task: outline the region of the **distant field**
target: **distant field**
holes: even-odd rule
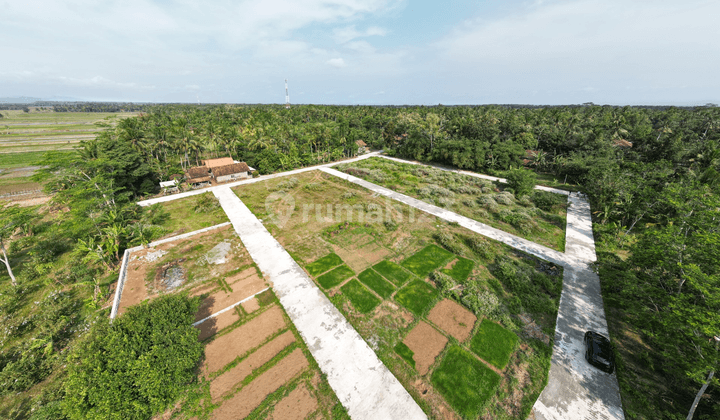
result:
[[[102,128],[95,123],[114,125],[121,119],[134,116],[138,113],[80,113],[41,111],[33,110],[28,113],[18,110],[0,111],[4,117],[0,119],[0,154],[11,153],[36,152],[52,150],[62,150],[72,148],[82,140],[92,139]],[[8,167],[1,163],[0,167]],[[6,159],[0,158],[0,163]]]

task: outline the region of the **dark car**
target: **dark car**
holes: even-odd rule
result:
[[[610,341],[604,336],[593,331],[587,331],[584,337],[584,341],[586,349],[585,357],[588,362],[594,366],[608,373],[612,374],[615,367],[614,355]]]

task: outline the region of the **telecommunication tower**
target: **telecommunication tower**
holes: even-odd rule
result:
[[[288,83],[287,79],[285,79],[285,84],[286,98],[286,102],[285,106],[287,110],[288,109],[290,108],[290,103],[288,87]]]

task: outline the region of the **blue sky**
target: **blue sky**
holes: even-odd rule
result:
[[[547,104],[667,104],[682,105],[720,103],[720,24],[720,2],[713,0],[483,0],[474,1],[346,0],[190,1],[112,0],[0,0],[0,97],[72,97],[84,100],[175,102],[284,103],[284,78],[289,79],[291,103],[342,104],[477,104],[500,103]]]

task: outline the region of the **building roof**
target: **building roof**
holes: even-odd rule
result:
[[[229,157],[222,157],[224,158],[220,158],[203,160],[203,163],[207,168],[212,169],[218,167],[224,166],[231,165],[234,163],[233,159]]]
[[[197,178],[209,176],[209,172],[207,167],[203,166],[199,166],[197,167],[192,167],[185,170],[186,178]]]
[[[362,147],[364,147],[368,145],[362,140],[358,140],[355,142],[357,146]]]
[[[215,177],[224,176],[228,175],[241,173],[250,171],[250,169],[245,162],[240,162],[218,167],[212,169],[212,172]]]

